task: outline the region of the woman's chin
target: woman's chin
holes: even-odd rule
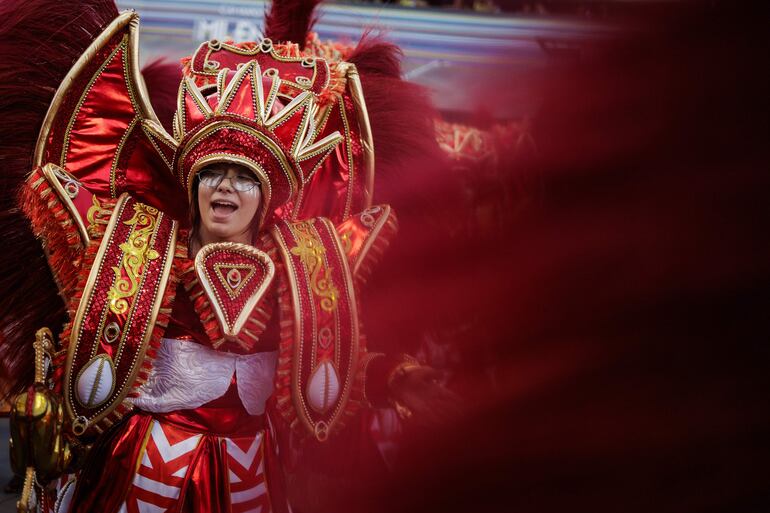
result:
[[[206,242],[224,242],[228,241],[237,242],[243,242],[245,232],[247,232],[247,227],[238,226],[230,220],[226,220],[225,222],[219,222],[212,219],[209,223],[204,223],[205,227],[203,231],[204,235],[204,239],[210,239]]]

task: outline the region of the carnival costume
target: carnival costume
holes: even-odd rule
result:
[[[300,2],[307,10],[295,23],[278,7],[269,14],[266,33],[278,36],[255,43],[206,42],[186,61],[170,135],[156,115],[137,61],[138,15],[129,12],[118,15],[110,2],[75,2],[63,16],[74,24],[51,39],[65,55],[31,93],[45,104],[45,80],[59,82],[32,146],[29,129],[10,136],[2,155],[16,154],[4,174],[5,183],[22,182],[19,205],[30,225],[18,229],[17,217],[4,229],[29,245],[28,226],[41,243],[52,280],[39,267],[40,257],[16,266],[40,287],[38,303],[2,304],[2,356],[14,390],[21,390],[30,381],[24,369],[35,330],[35,382],[14,401],[11,454],[15,469],[28,477],[20,507],[62,512],[115,511],[283,511],[287,509],[277,451],[280,436],[321,445],[340,433],[363,405],[387,402],[387,378],[414,362],[367,351],[358,311],[359,292],[396,231],[395,215],[387,205],[372,205],[376,146],[359,71],[336,46],[322,45],[307,35],[314,2]],[[260,229],[253,246],[229,242],[208,244],[191,256],[188,206],[195,196],[196,173],[208,164],[235,163],[253,171],[261,186]],[[4,38],[25,27],[34,14],[30,6],[2,29]],[[6,79],[30,66],[31,57],[18,55],[1,71]],[[64,76],[57,76],[68,56],[77,59]],[[44,307],[59,295],[66,310]],[[7,105],[11,119],[21,109]],[[291,43],[289,37],[299,37],[304,46]],[[368,47],[369,57],[384,53]],[[58,334],[56,320],[66,321]],[[52,3],[35,2],[37,10]]]

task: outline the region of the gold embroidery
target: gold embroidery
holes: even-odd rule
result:
[[[123,224],[135,227],[127,241],[119,246],[123,253],[121,265],[112,268],[116,278],[116,282],[109,290],[107,296],[110,302],[110,310],[114,313],[120,315],[126,313],[129,307],[126,298],[134,296],[137,292],[140,278],[139,273],[141,267],[146,265],[148,261],[159,258],[159,253],[150,247],[150,240],[158,220],[158,209],[139,203],[134,203],[134,216]],[[122,270],[125,270],[126,277],[122,277]]]
[[[313,235],[311,225],[307,222],[300,222],[292,225],[293,232],[299,244],[290,250],[292,254],[298,256],[311,275],[311,287],[315,295],[321,298],[320,307],[329,313],[335,310],[339,296],[339,292],[332,281],[330,269],[326,268],[324,258],[326,250],[319,240]]]
[[[231,299],[235,299],[240,293],[243,288],[250,280],[256,272],[256,267],[248,264],[237,264],[217,263],[213,265],[215,273]],[[245,273],[241,273],[242,269]]]
[[[92,198],[92,206],[87,210],[86,217],[89,224],[87,230],[88,235],[92,238],[97,238],[99,234],[98,224],[107,225],[111,216],[112,212],[110,209],[105,209],[99,201],[95,194]]]

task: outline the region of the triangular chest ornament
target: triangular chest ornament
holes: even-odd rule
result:
[[[275,273],[275,266],[267,254],[249,245],[230,242],[207,244],[198,253],[195,259],[195,270],[197,277],[210,301],[224,334],[231,337],[236,337],[247,322],[250,314],[268,289]]]

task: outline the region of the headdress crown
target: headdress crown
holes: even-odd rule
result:
[[[174,136],[178,143],[173,159],[173,171],[191,198],[196,171],[213,162],[230,162],[242,165],[252,170],[260,180],[266,208],[262,209],[263,220],[269,214],[298,202],[303,188],[328,155],[343,138],[337,131],[316,142],[317,131],[314,120],[317,110],[313,94],[306,91],[284,103],[280,91],[281,82],[276,76],[264,76],[256,60],[241,65],[236,72],[226,69],[220,70],[216,82],[216,91],[201,90],[191,79],[185,77],[180,86],[177,109],[174,121]]]

